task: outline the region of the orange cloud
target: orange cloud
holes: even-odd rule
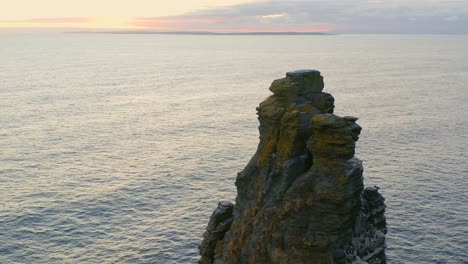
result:
[[[132,24],[133,25],[140,28],[156,29],[161,30],[199,30],[200,27],[204,27],[206,29],[210,28],[210,25],[214,25],[223,21],[223,17],[156,17],[154,18],[138,18],[133,21]]]

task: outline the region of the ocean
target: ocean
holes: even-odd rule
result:
[[[258,123],[255,109],[262,100],[271,94],[268,88],[271,82],[293,69],[319,69],[325,79],[325,91],[335,95],[335,114],[357,116],[363,129],[357,145],[357,157],[363,160],[365,183],[369,186],[378,185],[386,198],[388,227],[387,254],[389,263],[468,263],[468,35],[340,35],[318,36],[216,36],[81,34],[18,34],[0,34],[0,263],[197,263],[198,247],[212,211],[220,200],[234,201],[236,193],[234,183],[237,172],[243,169],[255,151],[258,143]]]

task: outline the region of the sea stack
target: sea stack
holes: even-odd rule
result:
[[[257,151],[245,168],[238,175],[236,180],[237,196],[235,203],[220,202],[212,215],[200,246],[200,264],[260,263],[271,264],[295,263],[385,263],[385,238],[386,228],[384,199],[378,192],[378,187],[363,188],[363,163],[355,156],[355,144],[362,129],[356,122],[358,118],[349,116],[341,117],[333,114],[334,98],[328,93],[323,92],[324,82],[320,72],[315,70],[301,70],[286,73],[286,77],[273,81],[269,89],[273,94],[264,100],[258,108],[260,140]]]

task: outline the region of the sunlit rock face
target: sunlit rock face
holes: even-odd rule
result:
[[[273,94],[262,102],[258,108],[260,141],[257,151],[243,171],[238,174],[236,185],[238,194],[234,205],[228,202],[221,202],[211,217],[200,248],[201,259],[198,263],[296,263],[385,263],[385,236],[386,230],[384,198],[378,193],[378,187],[364,188],[362,162],[354,157],[355,145],[361,131],[355,117],[340,117],[333,114],[334,99],[330,94],[323,92],[324,83],[319,71],[301,70],[287,73],[285,78],[274,80],[270,88]]]

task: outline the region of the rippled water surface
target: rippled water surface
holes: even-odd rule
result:
[[[255,107],[269,94],[268,87],[272,80],[281,77],[288,69],[315,68],[321,70],[326,82],[325,90],[336,96],[336,114],[359,116],[363,132],[359,142],[357,156],[364,161],[366,185],[379,185],[387,200],[389,232],[387,238],[389,263],[468,263],[468,183],[468,36],[365,36],[353,35],[331,36],[193,36],[74,34],[22,35],[0,35],[0,263],[196,263],[197,247],[209,217],[219,200],[235,198],[235,174],[244,167],[256,149],[258,137]]]

